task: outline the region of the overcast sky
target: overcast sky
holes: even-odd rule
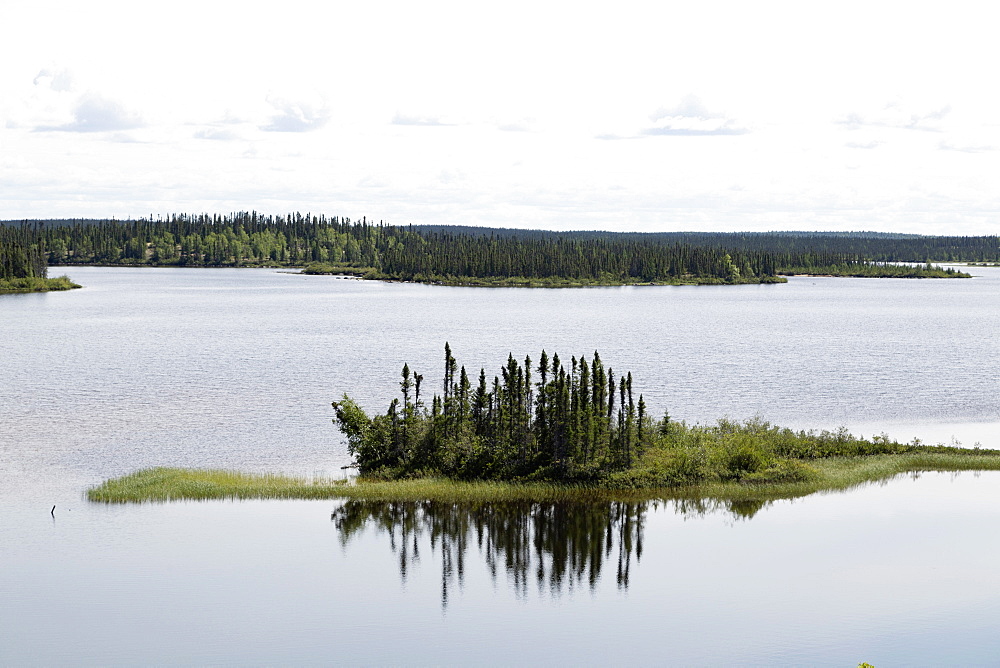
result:
[[[853,2],[650,2],[605,4],[525,2],[277,2],[264,5],[214,2],[4,2],[0,6],[0,218],[132,217],[173,212],[297,211],[372,218],[394,224],[440,223],[557,229],[670,230],[871,230],[945,234],[996,234],[1000,202],[1000,41],[986,3]]]

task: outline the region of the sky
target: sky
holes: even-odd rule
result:
[[[675,231],[866,230],[928,234],[997,235],[1000,201],[1000,92],[995,71],[1000,49],[987,3],[857,2],[379,2],[375,0],[344,2],[60,2],[5,0],[0,5],[0,219],[156,216],[169,213],[298,212],[362,218],[394,224],[448,224],[564,230]]]

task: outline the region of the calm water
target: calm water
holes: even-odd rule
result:
[[[491,290],[384,284],[256,270],[71,269],[84,291],[0,297],[0,664],[456,664],[460,663],[823,664],[999,664],[996,516],[1000,510],[1000,474],[925,475],[849,492],[776,503],[764,508],[680,508],[670,505],[469,509],[309,502],[223,502],[107,507],[81,500],[87,486],[143,466],[169,464],[337,476],[350,457],[330,421],[329,401],[347,391],[369,409],[385,409],[404,361],[437,383],[445,340],[468,370],[494,372],[507,355],[591,355],[594,349],[619,372],[631,370],[652,411],[691,421],[755,416],[797,428],[849,428],[862,434],[999,447],[1000,271],[982,268],[970,281],[796,279],[782,286],[557,290]]]

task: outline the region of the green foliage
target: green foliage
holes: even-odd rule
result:
[[[81,286],[71,281],[66,275],[55,278],[42,278],[38,277],[22,278],[15,278],[7,280],[0,280],[0,294],[21,293],[55,291],[60,291],[80,288]]]
[[[798,431],[777,427],[756,418],[742,423],[724,419],[711,426],[689,426],[684,423],[670,422],[665,418],[654,430],[656,434],[644,455],[631,470],[612,479],[618,487],[645,486],[651,482],[663,486],[694,485],[720,482],[753,485],[775,483],[808,482],[816,478],[815,461],[826,458],[843,457],[861,457],[912,452],[916,446],[896,443],[883,436],[866,439],[853,436],[844,429],[833,432]]]
[[[394,398],[385,414],[369,418],[348,397],[334,404],[339,424],[362,473],[401,477],[433,472],[464,479],[594,480],[613,470],[626,469],[642,452],[653,434],[643,398],[634,396],[631,373],[616,379],[611,369],[606,369],[596,351],[592,360],[572,357],[568,365],[543,351],[536,367],[528,357],[521,363],[511,355],[491,385],[481,369],[475,390],[464,367],[460,367],[445,344],[443,395],[434,395],[428,407],[420,398],[421,375],[412,373],[407,364],[402,370],[402,403]]]
[[[47,275],[47,265],[42,243],[30,228],[5,226],[0,225],[0,282],[9,282],[18,279],[44,279]]]
[[[23,225],[19,227],[0,225],[0,294],[54,291],[71,289],[81,287],[71,282],[66,275],[53,279],[47,278],[47,258],[44,248],[44,243],[38,234],[36,229]]]

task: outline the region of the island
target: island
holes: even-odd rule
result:
[[[423,376],[403,365],[399,397],[392,400],[384,414],[370,416],[347,395],[332,404],[358,471],[356,479],[312,480],[287,476],[193,469],[151,468],[110,480],[87,491],[89,500],[103,502],[131,502],[218,498],[358,498],[372,500],[436,500],[447,502],[614,500],[701,498],[747,501],[797,497],[825,490],[839,490],[913,471],[1000,470],[1000,450],[895,442],[884,436],[861,438],[846,431],[793,431],[756,418],[740,422],[723,419],[712,425],[690,425],[666,415],[653,419],[641,394],[636,394],[631,373],[616,374],[595,351],[591,357],[560,358],[542,351],[536,363],[511,356],[490,382],[482,368],[475,384],[445,344],[442,393],[425,402]]]
[[[26,236],[11,228],[0,226],[0,294],[26,293],[67,290],[82,287],[72,282],[66,275],[55,278],[48,278],[46,256],[38,243],[30,243]]]

